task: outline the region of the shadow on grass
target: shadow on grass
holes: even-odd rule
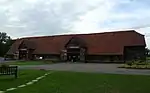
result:
[[[18,78],[14,78],[16,77],[13,75],[0,75],[0,82],[12,82],[17,80],[18,79],[20,79],[20,75],[22,78],[22,76],[26,76],[28,74],[24,73],[19,73],[18,77],[19,76]]]
[[[0,76],[0,82],[5,82],[8,81],[6,82],[17,80],[15,79],[18,79],[13,76]]]

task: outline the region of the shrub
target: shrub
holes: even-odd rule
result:
[[[130,61],[126,63],[127,65],[132,66],[133,62],[131,61]]]
[[[147,62],[146,61],[138,60],[139,61],[135,61],[134,64],[137,65],[147,65]]]

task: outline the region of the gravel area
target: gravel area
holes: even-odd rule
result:
[[[91,72],[102,73],[106,73],[121,74],[130,74],[145,75],[150,75],[150,70],[144,70],[132,69],[116,68],[122,64],[110,64],[94,63],[56,63],[58,64],[44,65],[35,65],[21,66],[18,68],[23,69],[41,69],[50,70],[65,71],[70,71],[85,72]]]

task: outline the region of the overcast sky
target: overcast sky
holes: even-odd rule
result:
[[[60,34],[81,33],[85,33],[102,32],[118,30],[134,29],[138,32],[145,35],[147,45],[150,49],[150,1],[148,0],[0,0],[0,32],[5,32],[13,38],[23,37],[30,36],[53,35]]]

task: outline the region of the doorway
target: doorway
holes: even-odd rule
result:
[[[67,49],[67,61],[75,62],[80,61],[80,48],[76,49]]]
[[[20,50],[19,53],[19,59],[26,60],[27,58],[27,50]]]

